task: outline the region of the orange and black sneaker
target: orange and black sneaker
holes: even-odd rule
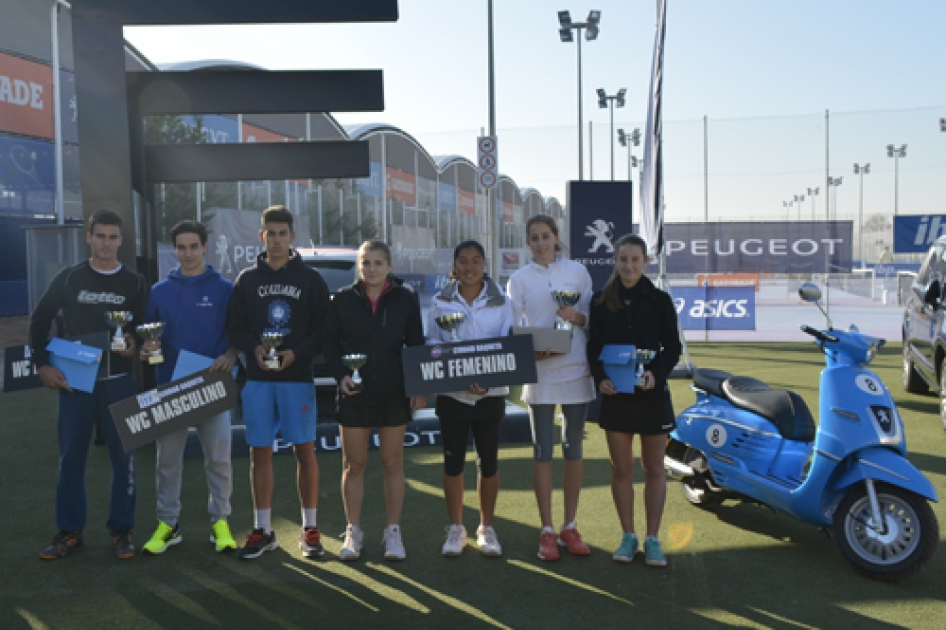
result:
[[[65,531],[61,531],[54,536],[52,542],[40,554],[40,558],[45,559],[56,559],[64,557],[75,551],[83,546],[83,536],[81,531],[75,531],[69,532]]]
[[[131,532],[128,528],[121,530],[112,530],[111,535],[112,547],[117,557],[121,559],[126,559],[134,557],[136,553],[134,545],[131,538]]]
[[[299,538],[299,545],[304,557],[323,557],[324,551],[319,530],[314,527],[304,528]]]

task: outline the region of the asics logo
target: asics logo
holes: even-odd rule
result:
[[[99,293],[82,290],[77,297],[78,302],[82,304],[123,304],[125,301],[125,296],[103,292]]]

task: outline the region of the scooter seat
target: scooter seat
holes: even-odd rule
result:
[[[692,379],[696,387],[718,397],[726,399],[726,397],[721,388],[723,382],[728,379],[733,377],[732,374],[721,370],[707,369],[699,369],[697,368],[693,370]]]
[[[735,406],[760,415],[774,423],[783,437],[792,441],[810,442],[814,440],[816,430],[814,420],[804,400],[796,393],[786,390],[773,389],[763,382],[750,377],[734,376],[722,381],[721,388],[724,396]]]

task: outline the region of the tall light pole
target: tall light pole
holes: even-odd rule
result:
[[[783,201],[783,205],[786,209],[787,219],[787,221],[790,221],[791,209],[795,202],[791,201]]]
[[[805,195],[794,195],[794,202],[798,204],[798,220],[800,223],[800,219],[802,207],[802,203],[805,199]]]
[[[627,148],[628,160],[628,181],[632,181],[632,158],[636,159],[631,153],[633,147],[639,146],[641,135],[639,128],[635,128],[630,134],[626,133],[623,129],[618,129],[617,133],[619,142],[620,145]]]
[[[487,201],[488,233],[490,249],[490,269],[496,279],[500,278],[500,242],[501,220],[495,208],[495,202],[497,190],[496,187],[487,189]],[[489,110],[488,114],[489,124],[489,133],[490,137],[496,137],[496,121],[495,117],[496,109],[494,71],[494,54],[493,1],[488,0],[488,76]]]
[[[887,156],[895,159],[895,207],[894,216],[898,216],[899,196],[899,159],[907,156],[906,155],[907,144],[904,144],[899,147],[896,147],[892,144],[887,144]]]
[[[815,197],[819,195],[820,190],[819,186],[814,188],[808,188],[807,191],[809,197],[812,203],[812,221],[816,221],[816,216]]]
[[[863,230],[863,176],[870,173],[870,163],[867,163],[862,166],[854,162],[853,169],[855,175],[859,175],[859,256],[861,260],[861,266],[865,267],[863,240],[864,231]]]
[[[832,200],[830,194],[828,198],[829,203],[828,212],[827,212],[829,219],[836,219],[836,203],[837,187],[841,185],[843,181],[843,177],[831,177],[829,176],[827,181],[829,188],[834,190],[833,201]]]
[[[614,107],[622,108],[625,104],[625,100],[626,88],[621,88],[616,95],[608,95],[602,87],[596,90],[599,100],[599,108],[609,108],[610,112],[610,139],[611,161],[611,181],[614,181],[615,176],[614,171]]]
[[[572,22],[569,11],[558,11],[558,16],[560,24],[559,34],[562,42],[569,43],[576,40],[572,34],[572,30],[577,30],[578,80],[578,147],[579,181],[583,180],[583,120],[582,97],[582,73],[581,50],[581,31],[585,29],[585,39],[589,41],[595,40],[599,34],[600,10],[590,10],[586,22]]]

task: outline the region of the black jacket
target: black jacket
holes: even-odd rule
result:
[[[640,295],[616,313],[611,312],[605,303],[598,303],[600,293],[596,294],[592,301],[589,326],[590,334],[587,349],[588,362],[597,387],[607,377],[599,357],[603,346],[608,344],[627,345],[634,344],[637,348],[657,350],[657,355],[647,368],[655,376],[655,388],[648,392],[636,392],[634,396],[668,396],[667,378],[676,365],[682,350],[677,323],[677,316],[672,300],[668,294],[660,290],[645,275],[638,283],[642,283]]]
[[[302,382],[313,382],[313,359],[320,352],[325,318],[329,302],[327,285],[316,270],[306,265],[295,251],[291,251],[290,260],[277,271],[268,266],[265,250],[257,258],[257,265],[242,271],[235,282],[228,312],[228,341],[246,354],[247,380]],[[264,371],[258,367],[255,357],[255,348],[261,344],[260,336],[264,332],[283,332],[285,336],[283,343],[276,351],[293,350],[295,357],[293,364],[281,371]]]
[[[390,286],[380,297],[374,315],[362,284],[358,282],[339,291],[331,302],[325,328],[324,351],[325,359],[330,372],[338,382],[353,372],[342,364],[341,357],[346,354],[366,354],[368,362],[358,371],[363,379],[363,391],[356,395],[340,399],[339,404],[354,404],[397,405],[409,403],[404,391],[404,378],[400,350],[405,346],[416,346],[425,344],[421,314],[417,294],[397,278],[392,277]]]

